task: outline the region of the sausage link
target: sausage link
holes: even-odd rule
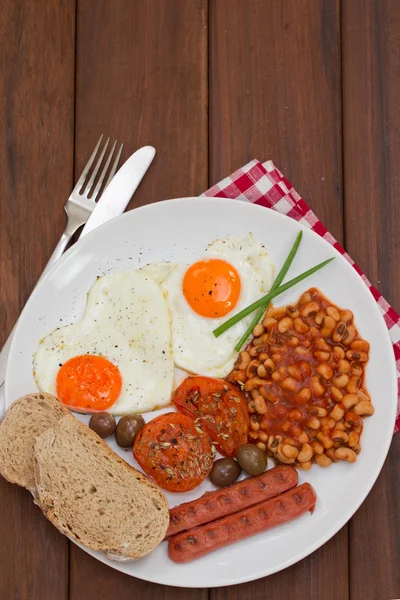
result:
[[[296,486],[298,482],[298,473],[293,467],[282,465],[269,470],[258,476],[245,479],[223,489],[206,493],[198,499],[176,506],[170,510],[170,524],[165,537],[169,537],[188,529],[207,523],[249,507],[278,495]]]
[[[169,540],[168,552],[170,559],[177,563],[184,563],[189,562],[228,545],[295,519],[309,510],[313,511],[316,501],[315,491],[309,483],[305,483],[300,486],[290,490],[278,496],[236,513],[177,535]]]

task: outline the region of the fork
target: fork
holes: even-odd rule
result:
[[[89,160],[85,167],[64,207],[67,217],[67,224],[63,233],[47,264],[38,281],[38,283],[53,264],[60,258],[72,237],[79,227],[86,223],[96,206],[96,202],[101,196],[100,192],[117,145],[117,140],[114,143],[96,184],[95,183],[96,177],[100,169],[110,141],[108,137],[90,177],[88,179],[90,170],[95,160],[102,142],[103,135],[101,135]],[[0,390],[4,382],[7,359],[16,323],[3,346],[0,353]],[[121,144],[110,171],[106,182],[104,188],[105,189],[115,175],[123,148],[123,144]],[[0,403],[0,420],[2,415],[1,402]]]
[[[90,158],[76,184],[64,207],[67,217],[67,224],[63,233],[38,281],[40,281],[44,275],[55,262],[60,258],[72,237],[79,227],[85,224],[95,207],[97,201],[101,196],[100,191],[110,165],[117,144],[117,140],[114,143],[97,182],[95,186],[95,181],[110,142],[110,138],[108,138],[101,152],[90,178],[88,179],[89,172],[95,160],[102,142],[103,135],[101,135]],[[121,144],[110,171],[103,190],[107,187],[116,172],[123,148],[123,144]]]

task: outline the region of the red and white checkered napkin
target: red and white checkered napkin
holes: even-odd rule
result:
[[[363,273],[341,246],[332,236],[306,203],[270,160],[264,163],[254,160],[249,163],[205,192],[204,196],[228,198],[251,202],[277,211],[290,217],[316,232],[338,250],[354,268],[368,287],[373,296],[386,323],[393,346],[396,364],[399,387],[397,415],[394,433],[400,430],[400,317],[396,312],[372,285]]]

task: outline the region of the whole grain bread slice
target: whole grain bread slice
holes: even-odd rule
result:
[[[33,393],[24,396],[14,402],[7,411],[3,420],[0,425],[0,473],[9,481],[26,488],[36,497],[36,486],[34,476],[34,448],[35,438],[49,428],[56,425],[61,418],[71,416],[69,410],[55,397],[46,393]]]
[[[162,493],[141,473],[132,467],[110,449],[106,443],[95,433],[76,419],[67,417],[60,420],[57,425],[47,430],[36,439],[35,450],[35,477],[40,505],[45,515],[62,533],[94,550],[102,551],[112,560],[130,560],[140,558],[154,549],[165,537],[169,521],[168,505]]]

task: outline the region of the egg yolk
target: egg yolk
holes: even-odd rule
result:
[[[240,295],[241,284],[239,275],[235,268],[224,260],[216,259],[198,261],[190,266],[186,272],[183,279],[183,293],[188,303],[195,312],[203,317],[214,318],[222,317],[231,311],[236,304]]]
[[[63,364],[58,373],[56,381],[57,397],[68,407],[94,411],[105,410],[112,406],[119,396],[122,386],[122,379],[118,368],[105,358],[94,355],[75,356]]]

